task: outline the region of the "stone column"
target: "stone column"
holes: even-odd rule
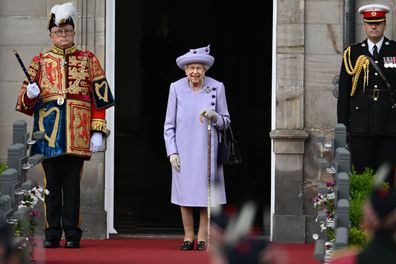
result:
[[[306,218],[303,211],[304,197],[304,179],[303,172],[305,141],[309,134],[304,130],[304,83],[305,67],[304,63],[305,51],[304,47],[305,43],[305,1],[294,0],[288,1],[277,0],[276,63],[276,80],[272,81],[276,83],[276,102],[275,106],[276,120],[276,129],[270,132],[270,136],[273,141],[273,148],[275,155],[275,175],[275,194],[272,236],[274,242],[290,242],[305,243]]]
[[[304,195],[303,168],[304,152],[305,140],[308,136],[307,132],[303,130],[291,130],[280,129],[271,131],[270,136],[273,141],[273,148],[275,155],[275,208],[273,218],[273,230],[272,237],[274,242],[286,242],[305,243],[305,231],[306,221],[303,212]]]

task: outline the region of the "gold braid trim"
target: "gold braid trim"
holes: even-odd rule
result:
[[[369,85],[368,84],[369,70],[369,59],[364,55],[360,55],[356,61],[354,68],[351,61],[350,54],[351,47],[350,46],[344,51],[344,55],[343,57],[346,71],[348,74],[353,76],[352,79],[352,87],[351,91],[350,96],[354,96],[356,91],[357,85],[362,69],[364,70],[363,91],[365,90],[365,86]]]
[[[106,120],[100,119],[92,119],[91,122],[91,131],[95,131],[102,132],[105,134],[107,133],[107,129]]]

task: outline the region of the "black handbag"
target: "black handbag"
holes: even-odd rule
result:
[[[220,130],[219,133],[218,154],[217,159],[217,163],[219,164],[230,165],[240,164],[241,162],[241,157],[238,145],[235,139],[230,125],[229,125],[226,130]],[[224,122],[224,118],[222,115],[223,120]]]

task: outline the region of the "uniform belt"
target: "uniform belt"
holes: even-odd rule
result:
[[[377,89],[365,89],[364,93],[363,94],[367,96],[371,97],[375,100],[376,100],[381,97],[382,98],[392,98],[396,97],[396,92],[387,90]]]

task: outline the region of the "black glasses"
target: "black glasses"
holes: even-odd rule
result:
[[[63,30],[57,30],[49,33],[55,34],[58,37],[65,35],[65,36],[69,36],[75,31],[72,29],[67,29]]]

